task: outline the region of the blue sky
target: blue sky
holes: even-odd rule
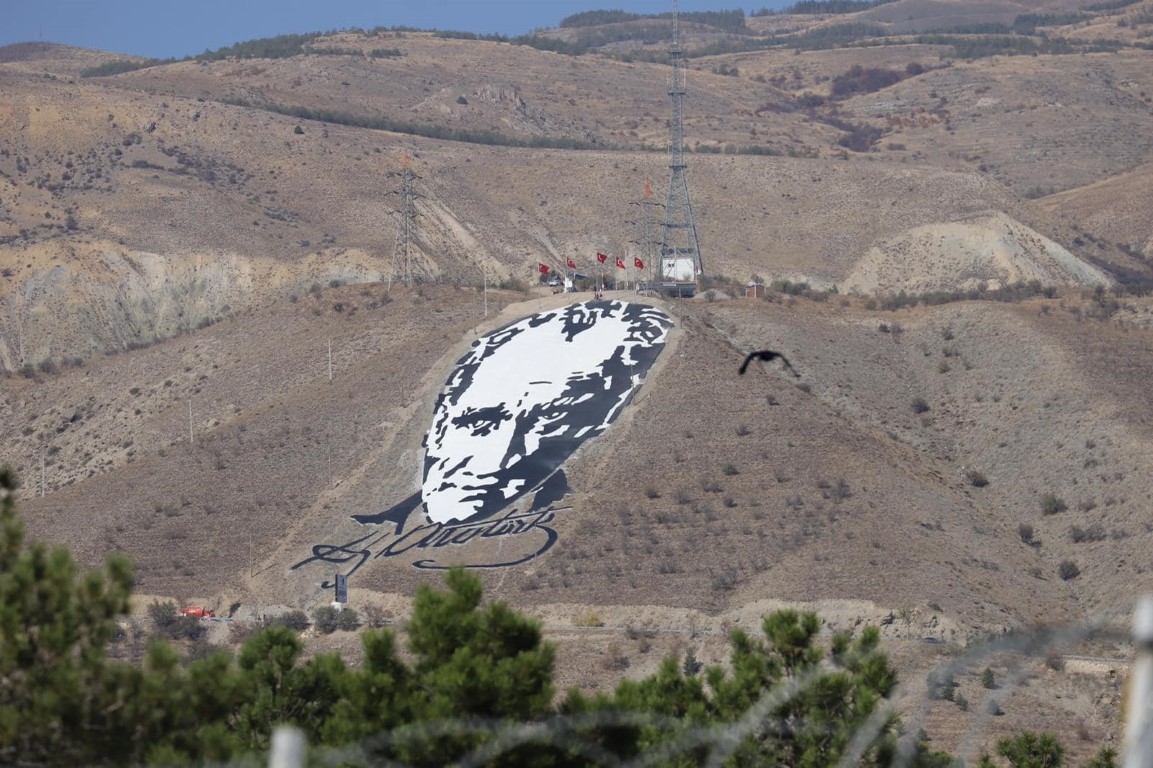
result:
[[[556,26],[562,17],[582,11],[607,8],[643,13],[671,11],[671,0],[465,0],[207,0],[0,0],[0,44],[40,40],[122,53],[163,58],[191,55],[253,38],[351,27],[406,26],[516,35],[538,28]],[[732,0],[680,0],[682,12],[742,8],[747,12],[765,7],[780,8],[789,0],[759,0],[743,6]]]

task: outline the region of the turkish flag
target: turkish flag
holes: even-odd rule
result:
[[[567,265],[568,269],[574,270],[576,269],[576,265],[574,261],[570,258],[567,261]]]
[[[638,269],[643,270],[645,267],[644,262],[638,257],[634,257],[634,266]]]
[[[604,264],[607,258],[606,254],[598,252],[596,257],[599,263]]]
[[[550,269],[548,265],[542,263],[538,263],[538,267],[539,271],[542,275],[549,273]]]
[[[623,258],[618,256],[616,259],[616,266],[621,269],[626,269],[626,266],[624,262]]]

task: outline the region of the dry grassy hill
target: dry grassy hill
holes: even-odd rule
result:
[[[620,421],[570,463],[572,493],[556,523],[560,543],[536,562],[485,574],[486,589],[541,617],[562,647],[561,683],[592,687],[652,669],[661,653],[695,647],[706,660],[724,658],[724,632],[784,603],[818,608],[831,628],[879,621],[909,684],[904,701],[942,746],[970,756],[999,735],[1027,726],[1082,734],[1075,757],[1116,736],[1119,685],[1106,660],[1045,665],[1046,655],[979,657],[960,683],[971,702],[1000,697],[1004,719],[924,699],[924,670],[1004,632],[1123,613],[1150,583],[1148,518],[1153,304],[1127,290],[1149,282],[1150,50],[1138,47],[1149,0],[1048,29],[1056,40],[1103,39],[1102,24],[1124,30],[1118,52],[956,58],[958,40],[928,43],[909,34],[961,13],[968,23],[1011,23],[1021,13],[1078,13],[1084,2],[967,4],[900,0],[860,15],[753,17],[748,36],[691,29],[712,44],[795,36],[859,19],[895,27],[886,46],[793,49],[751,46],[689,59],[688,175],[707,273],[726,276],[715,293],[665,306],[677,322],[666,353]],[[637,249],[643,180],[664,191],[667,67],[641,60],[658,43],[624,39],[577,57],[501,42],[380,31],[334,33],[291,58],[176,62],[100,78],[80,75],[122,57],[40,44],[0,48],[0,369],[16,374],[0,380],[0,452],[25,478],[24,508],[35,535],[66,543],[88,564],[119,550],[135,559],[141,592],[254,611],[313,606],[325,599],[318,569],[287,570],[316,544],[350,541],[363,531],[349,515],[380,511],[414,491],[430,406],[449,368],[479,331],[568,299],[493,288],[535,278],[535,265]],[[402,614],[415,585],[438,578],[401,560],[375,560],[354,576],[354,600]],[[407,154],[417,175],[416,287],[392,284],[400,167]],[[897,292],[980,292],[1030,280],[1049,290],[1015,304],[980,300],[880,311]],[[837,290],[733,300],[752,275]],[[736,376],[744,352],[767,347],[785,351],[801,375],[796,380],[770,365]],[[871,70],[897,73],[890,85],[838,91]],[[1014,684],[987,695],[978,680],[985,663]],[[1111,659],[1124,651],[1098,643],[1088,654]],[[491,315],[483,318],[482,274],[488,276]]]

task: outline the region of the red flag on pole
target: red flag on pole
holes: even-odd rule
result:
[[[618,256],[616,259],[616,266],[620,269],[625,269],[626,267],[623,258]]]
[[[539,271],[542,275],[548,274],[551,268],[547,265],[542,263],[538,263],[538,267]]]
[[[643,270],[645,267],[644,262],[638,257],[634,257],[634,266],[638,269]]]
[[[568,259],[567,260],[567,265],[568,269],[574,270],[576,269],[576,265],[574,261],[570,258]]]
[[[604,264],[607,258],[606,254],[598,252],[596,256],[599,263]]]

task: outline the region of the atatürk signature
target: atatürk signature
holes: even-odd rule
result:
[[[530,536],[539,531],[544,535],[544,540],[529,553],[512,560],[489,563],[469,563],[468,568],[494,568],[514,566],[527,562],[547,552],[557,541],[557,532],[550,526],[556,513],[568,508],[549,508],[544,510],[521,512],[514,510],[502,517],[470,523],[428,523],[401,533],[403,526],[399,523],[393,530],[377,530],[344,544],[317,544],[312,547],[312,555],[290,567],[293,571],[314,563],[324,563],[340,567],[352,564],[344,575],[350,576],[372,559],[397,557],[417,550],[424,551],[463,546],[482,540]],[[440,564],[432,557],[413,562],[414,567],[424,569],[445,570],[451,565]],[[323,583],[322,588],[332,588],[335,582],[331,580]]]

